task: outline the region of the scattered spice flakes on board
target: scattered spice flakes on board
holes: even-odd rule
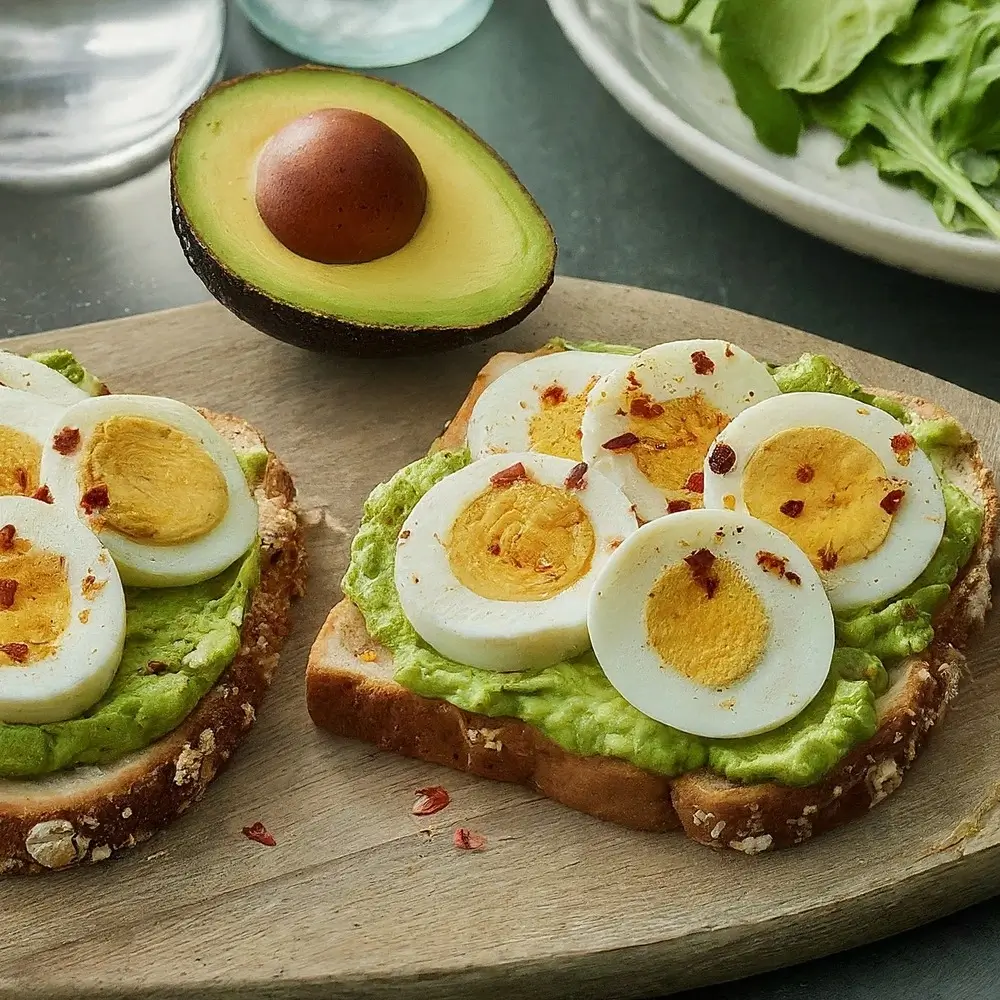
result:
[[[454,833],[453,841],[456,848],[461,850],[480,851],[485,849],[487,842],[485,836],[477,833],[466,828],[457,828]]]
[[[431,786],[415,790],[416,799],[411,809],[412,815],[421,817],[433,815],[441,811],[450,804],[450,793],[442,786]]]
[[[262,822],[258,821],[247,827],[244,827],[242,831],[245,837],[264,846],[270,847],[274,847],[277,843],[274,837],[267,829]]]

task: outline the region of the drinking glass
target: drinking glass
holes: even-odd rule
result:
[[[400,65],[435,55],[457,44],[477,28],[491,8],[493,0],[237,0],[246,16],[259,31],[283,48],[314,62],[361,68]]]
[[[106,184],[143,170],[162,158],[173,139],[179,114],[218,77],[225,25],[225,0],[0,0],[0,183],[39,187]]]

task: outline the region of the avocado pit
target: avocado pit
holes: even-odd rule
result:
[[[255,186],[256,207],[263,223],[279,242],[298,256],[328,264],[360,264],[393,254],[412,240],[426,209],[427,187],[422,167],[412,149],[398,133],[372,116],[347,108],[324,108],[298,118],[281,129],[266,143],[258,161]]]

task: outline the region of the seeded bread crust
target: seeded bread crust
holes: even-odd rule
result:
[[[345,599],[332,610],[312,649],[307,672],[308,709],[316,724],[339,735],[362,739],[392,751],[494,779],[522,783],[563,804],[605,820],[648,832],[679,829],[701,844],[753,854],[793,845],[863,815],[897,788],[955,694],[966,662],[962,651],[971,633],[981,626],[991,605],[990,564],[997,532],[999,500],[992,476],[975,441],[960,450],[946,474],[983,504],[984,521],[981,539],[934,620],[936,639],[930,648],[893,669],[889,689],[877,702],[879,727],[873,737],[853,749],[821,782],[800,789],[771,783],[738,785],[704,768],[670,780],[614,758],[579,756],[564,750],[523,721],[468,713],[444,701],[415,694],[393,681],[392,654],[372,639],[357,608]],[[463,446],[468,419],[476,400],[491,380],[532,355],[497,354],[480,373],[465,402],[434,448],[455,448]],[[875,389],[927,417],[947,416],[944,410],[925,400]]]
[[[261,580],[244,617],[241,646],[233,662],[181,726],[147,748],[109,765],[81,767],[38,779],[0,780],[0,874],[39,872],[102,861],[149,838],[203,797],[209,783],[223,768],[252,725],[277,666],[278,652],[290,628],[290,604],[303,591],[306,569],[303,536],[294,501],[296,491],[286,467],[270,452],[264,478],[254,494],[259,506],[262,549]],[[203,412],[216,429],[237,448],[266,445],[261,434],[238,417]]]

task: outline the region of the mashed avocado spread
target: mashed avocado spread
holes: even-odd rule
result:
[[[806,785],[820,780],[853,746],[873,735],[877,727],[876,699],[888,686],[887,666],[926,648],[933,638],[932,615],[948,596],[952,581],[970,556],[981,532],[982,512],[974,501],[942,476],[944,458],[967,439],[954,420],[920,420],[892,400],[871,396],[827,358],[806,354],[796,363],[770,368],[781,391],[823,391],[847,395],[883,409],[900,419],[934,463],[942,482],[947,514],[944,536],[933,559],[917,581],[894,599],[837,618],[837,643],[827,684],[800,715],[779,728],[751,738],[709,740],[689,735],[650,719],[627,703],[608,682],[592,653],[539,670],[505,674],[474,668],[446,659],[421,640],[404,615],[393,583],[396,536],[410,511],[433,484],[471,462],[468,451],[434,452],[408,466],[374,490],[367,501],[342,590],[362,611],[370,634],[394,653],[397,682],[420,695],[444,699],[463,709],[494,717],[514,717],[534,726],[566,750],[580,754],[618,757],[650,771],[672,776],[705,765],[731,780]],[[570,344],[557,339],[555,348],[630,354],[637,348],[593,343]]]
[[[76,765],[108,763],[151,744],[180,725],[234,659],[239,647],[243,615],[260,576],[259,546],[214,579],[195,586],[160,589],[126,588],[126,639],[122,660],[110,687],[100,701],[76,719],[40,725],[0,723],[0,778],[34,777]],[[95,395],[104,387],[67,351],[54,351],[32,356]],[[236,453],[251,488],[260,483],[268,453],[259,447]]]

